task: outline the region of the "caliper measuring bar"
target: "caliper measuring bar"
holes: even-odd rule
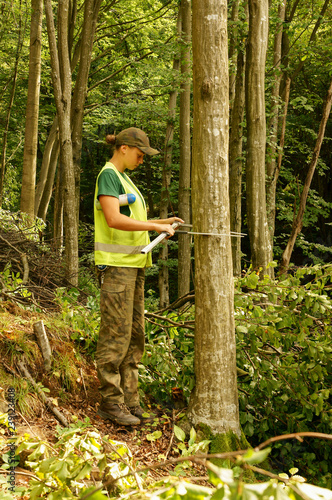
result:
[[[199,232],[187,231],[177,230],[177,234],[197,235],[210,236],[220,237],[224,236],[235,237],[243,237],[247,235],[244,233],[231,232],[229,233],[209,233]],[[166,232],[162,232],[148,245],[141,250],[141,254],[146,254],[151,251],[151,250],[168,236],[170,234]],[[176,231],[179,226],[184,227],[192,227],[192,225],[177,222],[173,222],[172,226]]]

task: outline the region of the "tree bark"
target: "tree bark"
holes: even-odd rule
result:
[[[228,176],[228,147],[229,89],[227,37],[227,4],[225,0],[193,0],[193,75],[194,93],[192,189],[194,230],[201,232],[230,233],[230,226]],[[196,384],[191,396],[188,411],[188,417],[194,425],[201,423],[208,425],[213,433],[225,433],[231,430],[240,437],[236,371],[236,354],[234,316],[234,298],[231,247],[230,237],[195,236],[195,307],[196,311],[195,332],[195,370]]]
[[[175,88],[169,95],[168,119],[166,131],[165,144],[165,153],[163,165],[163,170],[162,185],[160,207],[160,218],[164,219],[168,217],[169,198],[169,188],[171,180],[171,170],[173,146],[174,126],[176,111],[176,104],[178,92]],[[167,265],[168,255],[168,245],[164,243],[161,245],[159,253],[159,274],[158,281],[160,300],[160,307],[163,308],[169,306],[169,269]],[[178,73],[180,66],[179,56],[176,53],[173,63],[173,72]],[[177,23],[177,33],[180,34],[181,30],[181,12],[179,8]]]
[[[233,102],[235,98],[235,86],[237,71],[238,49],[239,40],[238,37],[238,26],[237,26],[239,10],[239,6],[240,0],[233,0],[231,10],[231,16],[230,20],[232,24],[232,28],[229,33],[229,95],[230,109],[232,110],[233,106]]]
[[[35,214],[35,196],[36,178],[37,158],[38,136],[39,103],[40,89],[41,67],[41,57],[43,6],[43,0],[31,0],[31,6],[32,10],[31,19],[30,42],[29,74],[25,130],[25,139],[23,161],[23,168],[20,210],[33,218]]]
[[[77,206],[76,211],[78,219],[79,211],[80,189],[81,160],[82,138],[82,131],[84,114],[84,110],[87,94],[87,85],[91,62],[92,52],[95,33],[97,25],[97,20],[100,7],[102,0],[86,0],[84,3],[84,19],[82,29],[82,35],[79,48],[80,50],[78,73],[76,79],[71,108],[72,144],[73,160],[75,175],[75,195]]]
[[[64,206],[65,240],[66,266],[68,281],[77,286],[78,280],[78,230],[75,193],[75,178],[71,132],[71,88],[72,82],[68,43],[69,15],[69,0],[60,0],[58,3],[58,46],[57,48],[53,14],[51,0],[45,0],[45,6],[51,61],[52,76],[56,106],[59,123],[60,157],[61,166],[63,171],[64,189]]]
[[[191,115],[190,110],[191,82],[191,63],[190,59],[191,53],[190,47],[191,43],[191,0],[181,0],[182,33],[181,56],[181,74],[182,78],[180,98],[180,121],[179,126],[180,160],[179,183],[179,202],[178,209],[179,217],[183,219],[186,223],[190,223],[190,195],[191,173],[191,134],[190,119]],[[178,296],[185,296],[190,290],[191,251],[190,238],[185,235],[179,234],[178,241]]]
[[[247,217],[251,251],[251,262],[254,270],[260,270],[261,274],[270,273],[272,268],[268,269],[268,265],[271,252],[271,247],[268,229],[266,209],[265,165],[266,132],[265,109],[265,67],[268,36],[268,0],[249,0],[249,32],[247,49],[245,82],[246,96],[247,140],[246,173]]]
[[[35,196],[35,215],[41,216],[39,214],[45,210],[40,210],[40,206],[42,199],[44,195],[45,188],[49,180],[52,176],[52,172],[50,172],[50,168],[52,155],[57,147],[58,141],[57,139],[58,135],[58,120],[56,116],[53,122],[52,126],[45,144],[41,168],[38,183],[36,187]],[[52,181],[52,187],[54,182],[54,175]]]
[[[51,154],[49,161],[49,165],[48,174],[42,195],[37,214],[38,217],[46,221],[47,214],[49,205],[51,200],[55,177],[60,152],[59,139],[60,138],[56,137],[53,146]]]
[[[280,98],[279,96],[280,90],[280,86],[282,75],[281,67],[282,45],[283,25],[285,20],[286,6],[286,0],[284,0],[279,4],[278,11],[279,24],[276,29],[274,40],[273,65],[274,75],[274,81],[272,89],[271,102],[271,110],[270,112],[271,118],[268,125],[269,135],[269,143],[267,149],[266,174],[267,182],[266,186],[267,200],[267,215],[271,247],[269,261],[273,261],[273,245],[275,228],[276,202],[276,192],[277,180],[279,172],[277,169],[277,157],[276,152],[277,148]]]
[[[321,147],[324,137],[326,126],[326,124],[330,114],[332,101],[332,82],[331,80],[323,110],[322,117],[316,142],[312,157],[300,199],[299,208],[298,212],[293,222],[291,235],[282,256],[280,267],[280,274],[284,273],[287,271],[290,261],[291,256],[297,236],[300,232],[302,228],[303,216],[305,211],[308,194],[313,176],[319,156]]]
[[[54,250],[60,255],[63,249],[63,224],[64,204],[64,200],[63,177],[63,173],[61,167],[61,163],[59,163],[56,182],[55,191],[54,207],[53,228]]]
[[[234,100],[233,108],[231,113],[230,128],[229,159],[229,181],[230,203],[230,226],[231,230],[240,234],[242,226],[242,177],[243,163],[242,154],[243,132],[243,123],[245,99],[245,89],[244,84],[245,80],[244,61],[244,53],[241,49],[238,53]],[[233,267],[234,276],[241,276],[241,238],[233,237],[231,240]]]

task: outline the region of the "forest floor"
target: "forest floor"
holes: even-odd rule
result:
[[[92,427],[98,431],[102,437],[107,435],[111,440],[125,443],[131,452],[137,468],[151,467],[148,474],[151,481],[156,481],[171,474],[174,469],[174,464],[154,470],[152,466],[167,460],[179,457],[181,453],[177,447],[177,441],[174,435],[174,425],[184,412],[185,408],[180,410],[161,406],[150,401],[147,394],[143,404],[144,408],[155,415],[155,421],[132,427],[121,426],[99,417],[97,411],[100,401],[98,390],[99,383],[94,362],[79,351],[74,342],[70,340],[70,326],[66,332],[56,321],[56,314],[35,313],[24,309],[14,302],[8,300],[0,303],[0,353],[2,360],[0,371],[0,414],[9,411],[5,396],[9,387],[15,387],[17,397],[16,418],[15,424],[18,436],[26,433],[33,437],[51,444],[56,442],[56,429],[60,424],[55,415],[47,407],[21,373],[17,361],[23,359],[34,381],[44,390],[46,395],[70,424],[78,420],[83,422],[88,418]],[[50,375],[45,373],[42,358],[34,331],[34,324],[39,321],[43,321],[52,347],[53,365]],[[208,484],[205,467],[194,465],[188,471],[188,478],[198,484]],[[16,472],[17,486],[27,485],[32,473],[26,465],[21,463]],[[151,434],[159,430],[158,439],[151,439]],[[66,358],[66,367],[61,363]]]

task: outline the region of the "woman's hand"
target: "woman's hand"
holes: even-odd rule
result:
[[[167,224],[166,222],[160,223],[160,221],[159,221],[155,223],[153,229],[154,230],[160,234],[164,232],[166,232],[169,234],[168,238],[174,235],[175,231],[171,224]]]
[[[171,225],[175,222],[183,223],[185,222],[181,219],[177,217],[170,217],[172,218],[158,220],[156,221],[156,225],[155,229],[159,234],[163,232],[167,232],[169,234],[168,238],[173,236],[175,232],[175,229]]]
[[[163,219],[156,221],[160,224],[173,224],[175,222],[184,223],[184,222],[181,218],[177,217],[173,216],[175,217],[172,217],[167,219]]]

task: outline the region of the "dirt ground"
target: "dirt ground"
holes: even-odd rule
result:
[[[79,375],[76,386],[65,391],[65,397],[60,397],[62,380],[44,373],[42,357],[37,346],[32,326],[35,321],[40,318],[23,310],[10,302],[2,303],[0,314],[1,323],[0,334],[0,354],[2,358],[2,381],[0,385],[0,413],[6,412],[5,393],[13,378],[21,377],[23,385],[27,383],[20,373],[16,360],[21,357],[26,346],[31,346],[33,357],[28,359],[27,366],[34,380],[50,391],[46,393],[70,424],[74,418],[83,421],[88,417],[93,427],[103,436],[107,436],[112,440],[126,443],[131,452],[137,468],[148,467],[180,456],[174,431],[174,425],[185,412],[185,408],[180,409],[168,408],[150,402],[147,395],[143,405],[146,410],[154,413],[156,421],[133,427],[121,426],[99,417],[97,411],[100,400],[98,389],[99,384],[95,367],[92,361],[80,358],[75,367]],[[55,433],[59,422],[50,409],[41,401],[39,396],[33,394],[35,409],[32,415],[26,415],[17,408],[16,430],[19,435],[26,433],[40,440],[45,440],[52,444],[56,441]],[[70,361],[75,362],[75,352],[73,352],[73,344],[68,342],[55,332],[49,332],[54,355],[60,360],[64,353],[70,350],[74,353]],[[195,464],[187,472],[187,478],[199,484],[208,484],[205,468]],[[149,470],[149,480],[155,481],[172,473],[175,465],[168,465],[168,467]],[[17,486],[26,484],[34,473],[23,465],[16,470]],[[156,431],[160,431],[162,436],[152,442],[147,436]],[[56,365],[56,359],[52,371]]]

